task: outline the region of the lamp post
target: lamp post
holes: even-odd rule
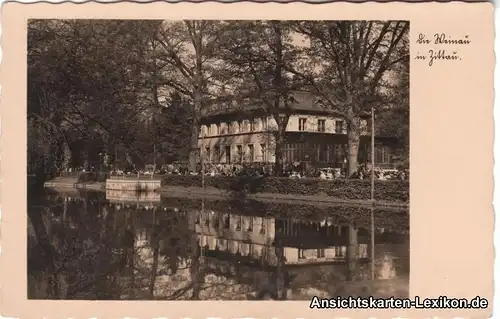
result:
[[[375,120],[374,109],[372,106],[371,111],[371,124],[372,122],[371,129],[371,161],[372,165],[371,180],[371,200],[374,201],[375,181],[375,170],[374,172],[375,166]]]
[[[200,155],[201,173],[201,180],[203,193],[204,193],[205,187],[205,177],[204,158],[204,147],[205,133],[203,129],[202,131],[202,137],[201,135],[202,141],[200,151]]]
[[[371,111],[371,168],[372,166],[371,173],[371,216],[371,272],[372,280],[376,279],[375,278],[375,235],[374,214],[374,209],[375,201],[374,197],[375,187],[375,131],[375,120],[374,109],[372,106]]]
[[[151,179],[153,179],[156,171],[156,146],[157,145],[153,144],[153,172],[151,176]]]
[[[202,190],[202,195],[201,212],[200,225],[201,223],[201,219],[206,217],[205,216],[205,180],[204,159],[204,143],[205,135],[203,129],[201,138],[202,140],[200,151],[201,176]],[[205,253],[205,249],[203,245],[203,242],[200,242],[200,265],[204,265],[205,261],[204,256]],[[199,268],[198,271],[200,271]]]

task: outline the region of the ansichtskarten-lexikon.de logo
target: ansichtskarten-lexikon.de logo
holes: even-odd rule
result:
[[[392,297],[388,298],[362,297],[347,297],[321,298],[314,296],[311,301],[310,308],[327,309],[327,308],[362,309],[406,309],[410,308],[421,309],[486,309],[489,304],[488,300],[478,296],[472,299],[460,298],[453,298],[442,296],[435,298],[422,298],[417,296],[412,299],[406,298],[398,298]]]

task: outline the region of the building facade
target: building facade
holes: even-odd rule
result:
[[[272,163],[276,161],[275,154],[277,123],[274,117],[266,114],[265,109],[256,107],[245,107],[245,108],[207,113],[202,119],[198,144],[204,162],[219,164],[248,163]],[[313,99],[302,99],[293,106],[286,128],[285,141],[283,146],[284,162],[290,164],[296,162],[304,162],[312,164],[317,167],[341,167],[346,160],[347,140],[347,129],[345,121],[333,111],[315,105]],[[392,164],[392,142],[390,138],[375,137],[376,141],[376,165],[389,168]],[[370,118],[361,118],[361,137],[359,155],[360,163],[370,162]],[[284,110],[282,116],[286,116]]]

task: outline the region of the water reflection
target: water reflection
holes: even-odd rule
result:
[[[182,198],[161,198],[154,194],[87,192],[74,191],[70,193],[52,192],[30,201],[28,232],[28,298],[33,299],[86,299],[109,300],[124,299],[197,300],[276,299],[310,299],[313,295],[322,296],[354,295],[407,296],[409,267],[408,219],[407,212],[375,210],[375,280],[371,280],[370,245],[370,209],[359,207],[338,207],[267,203],[248,201],[197,200]]]

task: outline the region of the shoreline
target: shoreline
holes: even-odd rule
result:
[[[334,198],[326,196],[313,196],[289,194],[265,193],[244,194],[240,197],[239,195],[234,196],[229,192],[213,188],[207,188],[203,191],[201,187],[191,187],[173,186],[167,185],[155,190],[160,195],[172,197],[180,197],[180,195],[192,197],[212,197],[229,199],[249,199],[262,201],[285,202],[300,202],[310,204],[346,204],[364,206],[372,206],[373,204],[371,200],[350,200]],[[380,201],[375,201],[374,206],[401,209],[409,209],[409,203],[399,203]]]
[[[268,201],[285,203],[289,202],[311,204],[334,205],[345,204],[352,205],[381,207],[397,209],[409,209],[409,203],[401,203],[381,201],[376,200],[373,204],[371,200],[350,200],[314,195],[312,196],[304,195],[268,193],[240,194],[232,194],[229,192],[214,188],[208,187],[204,190],[200,187],[187,187],[166,185],[153,191],[165,197],[185,197],[206,198],[223,199],[227,200],[236,199],[242,200],[247,199],[269,202]],[[106,190],[106,182],[82,183],[62,183],[61,182],[44,182],[44,188],[70,188],[86,190]]]
[[[105,182],[83,183],[70,183],[50,182],[45,182],[44,184],[44,188],[71,188],[78,189],[99,190],[105,190],[105,186],[106,184]]]

